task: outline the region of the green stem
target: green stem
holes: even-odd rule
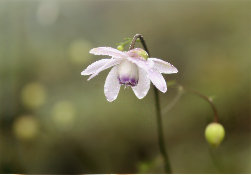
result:
[[[161,153],[164,161],[165,172],[168,173],[172,173],[170,163],[169,161],[167,152],[165,148],[166,148],[165,146],[163,130],[162,123],[162,119],[160,106],[159,97],[158,89],[155,87],[154,86],[155,103],[156,110],[157,122],[158,134],[158,138],[160,150]]]
[[[159,97],[159,93],[157,88],[155,86],[154,88],[155,102],[156,112],[157,122],[158,140],[160,151],[161,154],[164,162],[165,172],[166,173],[172,173],[172,172],[171,168],[170,163],[166,149],[164,138],[163,129],[163,127],[160,104]],[[129,50],[133,49],[135,46],[136,40],[139,38],[145,50],[148,54],[150,58],[150,54],[148,50],[145,42],[142,35],[140,34],[136,34],[133,39],[129,48]]]
[[[187,91],[196,95],[200,97],[209,103],[214,113],[214,122],[218,123],[219,122],[219,118],[218,113],[216,107],[210,98],[205,95],[204,95],[197,91],[190,89],[186,89],[188,88],[184,89],[187,90]]]
[[[184,92],[188,92],[193,94],[203,99],[210,104],[211,107],[214,113],[214,122],[218,123],[219,121],[219,117],[217,109],[211,98],[195,90],[185,87],[182,85],[178,83],[174,83],[176,84],[178,89],[178,93],[174,99],[172,103],[165,107],[163,111],[162,110],[162,114],[165,114],[166,113],[173,108],[173,106],[177,103],[180,98],[184,93]]]

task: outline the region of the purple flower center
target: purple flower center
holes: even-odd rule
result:
[[[131,86],[136,86],[138,84],[138,80],[134,79],[136,78],[124,77],[120,77],[122,78],[118,77],[119,83],[124,85]]]

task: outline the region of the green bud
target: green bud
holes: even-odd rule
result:
[[[224,139],[225,133],[224,127],[220,124],[215,122],[213,123],[211,123],[206,127],[205,132],[205,137],[208,143],[213,146],[215,147],[219,146],[223,139]]]
[[[117,48],[118,50],[123,51],[124,49],[123,45],[118,45]]]
[[[145,59],[146,60],[147,60],[149,56],[148,57],[148,53],[144,50],[140,48],[136,48],[134,49],[129,52],[134,53],[135,53],[139,56]]]
[[[148,53],[144,50],[142,49],[138,51],[137,50],[137,54],[144,58],[146,60],[147,60],[149,56],[148,57]]]

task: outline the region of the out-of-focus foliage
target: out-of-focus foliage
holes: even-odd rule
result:
[[[166,1],[158,0],[150,1],[142,0],[138,1],[80,0],[35,0],[0,0],[0,173],[7,173],[133,173],[162,173],[163,168],[157,143],[156,121],[152,90],[143,100],[138,100],[130,89],[122,89],[117,100],[112,103],[107,102],[103,93],[104,81],[108,71],[103,72],[91,81],[87,82],[87,77],[81,77],[80,72],[92,62],[100,58],[92,56],[88,52],[92,47],[105,46],[117,47],[116,43],[122,42],[124,37],[132,37],[137,33],[143,34],[148,45],[152,57],[161,58],[170,62],[178,68],[179,74],[164,76],[168,80],[176,80],[183,85],[197,90],[209,96],[213,96],[220,115],[220,120],[226,131],[226,138],[217,149],[211,149],[204,138],[204,129],[213,119],[213,113],[207,103],[192,94],[185,94],[170,111],[164,114],[163,118],[165,135],[172,167],[175,173],[251,173],[250,96],[251,14],[251,1]],[[166,94],[161,94],[161,104],[163,108],[174,100],[178,90],[170,87]]]

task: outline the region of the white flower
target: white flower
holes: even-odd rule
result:
[[[99,60],[88,66],[85,70],[81,72],[81,75],[92,75],[87,79],[89,80],[98,75],[102,71],[111,67],[112,68],[107,77],[105,83],[104,88],[104,92],[106,97],[109,102],[113,101],[117,98],[121,85],[130,86],[134,92],[136,96],[140,99],[144,98],[147,94],[150,88],[150,81],[154,84],[157,89],[164,93],[167,91],[167,86],[165,80],[162,75],[162,73],[167,74],[177,73],[178,71],[173,65],[160,59],[154,58],[147,58],[147,53],[143,49],[137,48],[124,52],[118,50],[113,48],[107,47],[99,47],[90,50],[90,53],[96,55],[107,55],[113,57]]]

